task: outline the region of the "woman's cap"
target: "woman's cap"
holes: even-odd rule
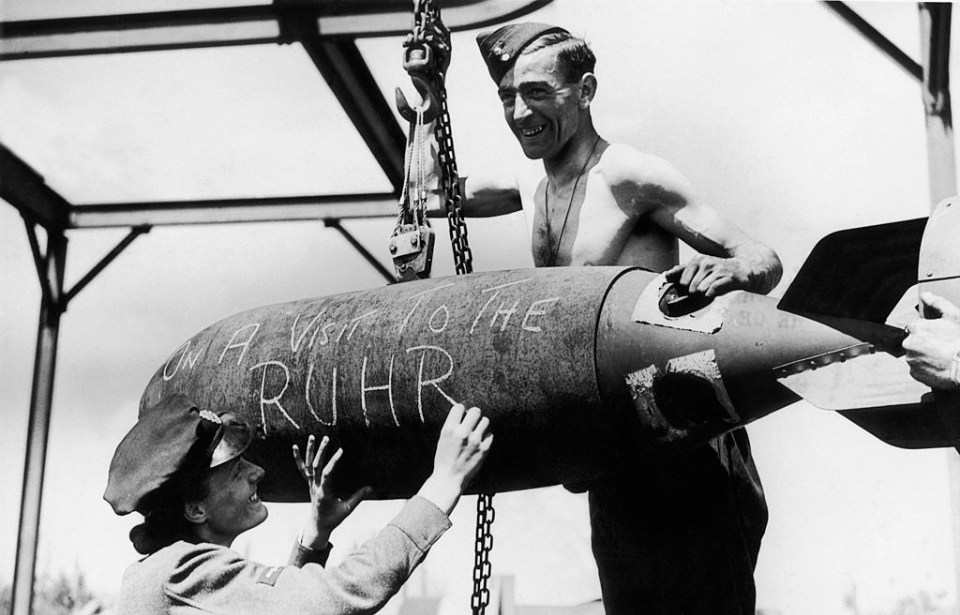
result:
[[[489,73],[498,86],[503,77],[515,63],[516,59],[524,49],[537,39],[546,34],[555,33],[568,33],[565,29],[547,24],[531,22],[525,22],[507,25],[493,31],[480,32],[477,37],[477,43]]]
[[[253,440],[253,433],[246,424],[239,422],[229,413],[218,415],[208,410],[202,410],[181,393],[162,399],[158,404],[143,411],[137,422],[117,447],[110,465],[107,487],[103,497],[119,516],[135,511],[147,513],[149,496],[167,484],[174,475],[188,463],[195,463],[201,468],[212,468],[227,462],[241,455]]]

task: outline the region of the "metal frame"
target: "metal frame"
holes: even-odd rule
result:
[[[60,320],[71,299],[141,234],[153,226],[282,220],[322,220],[337,231],[391,282],[394,276],[341,225],[341,219],[393,216],[402,180],[404,135],[355,44],[357,38],[403,34],[410,28],[410,0],[274,0],[272,5],[10,22],[0,22],[0,61],[240,45],[301,43],[332,89],[389,180],[395,193],[334,195],[200,201],[75,205],[52,190],[38,173],[0,143],[0,196],[19,210],[24,219],[42,290],[14,579],[12,615],[31,613],[42,490]],[[826,5],[921,83],[926,117],[932,203],[957,192],[948,73],[951,5],[920,3],[923,64],[916,62],[842,2],[826,1]],[[70,290],[64,293],[63,280],[67,247],[66,229],[131,227],[130,234]],[[444,21],[453,30],[477,28],[507,21],[539,9],[552,0],[445,0]],[[46,228],[46,251],[41,252],[35,226]],[[955,530],[955,544],[960,562],[960,525]],[[959,480],[954,480],[954,495],[960,503]]]
[[[269,5],[19,21],[3,23],[0,39],[0,60],[7,60],[223,46],[262,44],[285,44],[313,36],[358,38],[403,35],[410,31],[412,2],[407,0],[275,0]],[[443,18],[445,25],[454,31],[478,28],[500,23],[528,14],[548,4],[553,0],[444,0]]]
[[[410,0],[275,0],[271,5],[9,22],[0,22],[0,61],[242,45],[300,43],[330,87],[391,184],[392,193],[355,194],[193,201],[77,205],[69,202],[46,184],[42,176],[0,143],[0,196],[22,213],[42,290],[12,598],[11,615],[27,615],[31,612],[46,453],[51,415],[60,318],[71,300],[138,237],[154,226],[292,220],[322,220],[337,231],[390,283],[396,277],[340,224],[346,218],[394,217],[402,184],[406,137],[356,45],[356,38],[406,34],[412,22]],[[63,291],[68,229],[130,227],[131,232],[69,291]],[[553,0],[445,0],[444,21],[452,30],[471,29],[500,23],[535,11]],[[42,253],[35,227],[45,228],[48,241]]]

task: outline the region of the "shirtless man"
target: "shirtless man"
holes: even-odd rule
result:
[[[590,108],[597,90],[594,55],[586,43],[561,28],[523,22],[480,34],[476,41],[499,92],[505,119],[527,158],[543,160],[545,175],[534,195],[532,249],[535,266],[633,265],[667,273],[668,278],[687,287],[690,292],[713,296],[739,289],[767,293],[778,283],[783,269],[774,251],[748,236],[701,200],[685,177],[666,161],[626,145],[607,142],[595,131]],[[755,595],[753,572],[767,517],[765,502],[745,431],[738,430],[658,465],[623,468],[622,474],[589,486],[593,548],[599,571],[605,609],[608,615],[662,614],[709,615],[754,615]],[[516,186],[471,175],[463,208],[466,216],[493,216],[522,210],[522,201]],[[701,253],[685,264],[678,266],[678,238]]]

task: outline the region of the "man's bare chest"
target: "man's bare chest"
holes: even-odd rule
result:
[[[629,207],[622,206],[603,182],[588,178],[594,181],[586,181],[574,191],[555,191],[544,185],[537,193],[532,238],[532,252],[536,266],[603,265],[617,264],[627,243],[639,238],[643,233],[643,229]]]

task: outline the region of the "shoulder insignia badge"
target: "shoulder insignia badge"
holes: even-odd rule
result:
[[[257,580],[258,583],[274,586],[284,568],[280,566],[266,568],[261,572]]]

